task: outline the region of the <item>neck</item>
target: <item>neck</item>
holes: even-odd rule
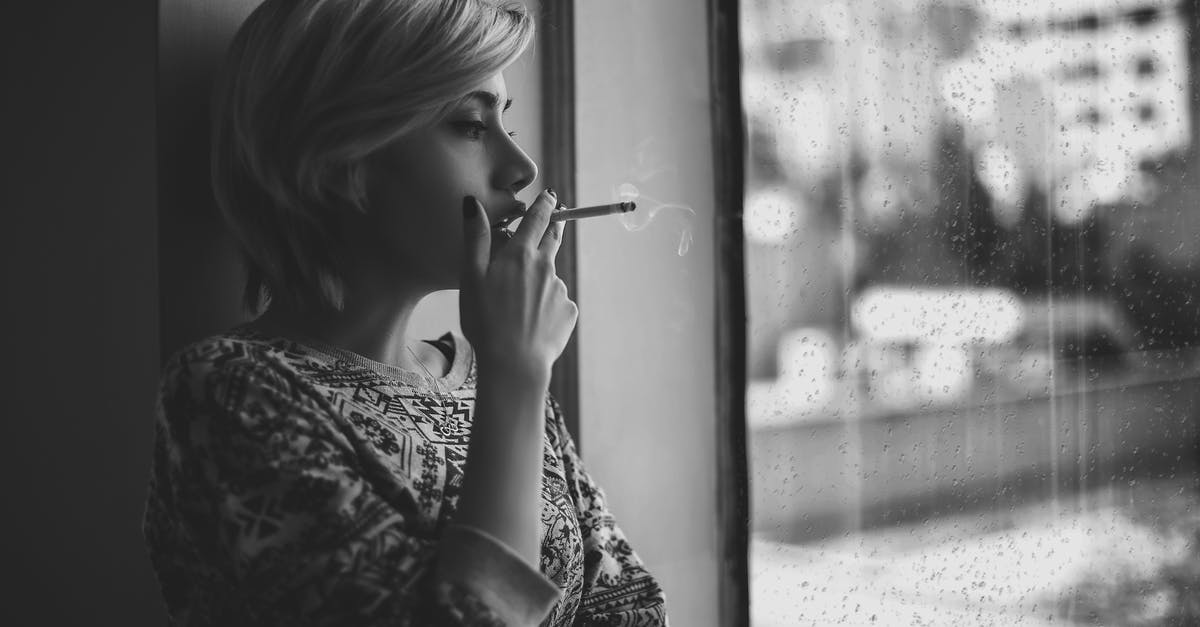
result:
[[[347,289],[344,309],[340,312],[317,315],[280,304],[273,304],[255,321],[256,325],[281,335],[308,338],[356,353],[373,360],[419,372],[427,366],[417,355],[422,354],[410,348],[407,336],[408,327],[417,304],[428,294],[423,290],[389,290],[386,297],[366,298],[362,292]]]

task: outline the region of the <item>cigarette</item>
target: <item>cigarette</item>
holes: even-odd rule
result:
[[[572,220],[593,217],[615,214],[633,212],[636,208],[636,203],[629,201],[589,207],[569,209],[562,208],[552,213],[550,217],[550,222]]]
[[[636,210],[636,203],[631,201],[601,205],[568,209],[560,205],[551,213],[550,222],[564,221],[631,212]],[[501,228],[506,227],[508,223],[518,218],[509,218],[497,223],[496,227]]]

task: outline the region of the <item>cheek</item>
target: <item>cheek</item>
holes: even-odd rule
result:
[[[390,256],[404,261],[408,265],[429,263],[442,265],[462,257],[462,200],[465,195],[474,195],[483,200],[488,189],[485,176],[486,168],[479,163],[480,155],[470,146],[447,145],[441,141],[431,140],[411,144],[393,153],[387,167],[378,171],[377,177],[371,181],[372,207],[376,216],[371,227],[377,231],[367,236],[379,240]]]
[[[444,180],[440,178],[438,169],[413,165],[389,175],[376,186],[372,198],[372,211],[376,218],[374,226],[384,235],[391,237],[399,235],[424,233],[437,228],[447,215],[447,187]]]
[[[405,274],[413,273],[425,277],[439,276],[441,281],[447,271],[457,274],[463,250],[462,197],[453,187],[431,174],[425,178],[418,177],[391,185],[384,204],[377,208],[377,218],[369,222],[367,238],[376,242],[379,263]]]

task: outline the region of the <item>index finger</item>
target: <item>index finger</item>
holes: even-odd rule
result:
[[[563,234],[565,227],[565,221],[560,221],[551,224],[545,233],[540,243],[539,250],[551,259],[555,259],[562,243]],[[555,211],[561,210],[556,207]]]
[[[536,250],[541,239],[545,233],[550,222],[550,215],[557,203],[556,198],[547,190],[542,192],[522,217],[521,221],[510,243],[526,246],[532,250]]]

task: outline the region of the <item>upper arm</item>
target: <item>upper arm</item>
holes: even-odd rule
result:
[[[414,519],[415,509],[379,492],[369,480],[350,439],[322,413],[321,403],[286,374],[249,363],[199,364],[164,385],[158,427],[167,467],[155,471],[168,476],[175,515],[210,567],[238,591],[244,611],[260,625],[321,625],[500,624],[505,608],[492,606],[468,586],[444,584],[433,577],[439,552],[439,539],[424,533]]]

